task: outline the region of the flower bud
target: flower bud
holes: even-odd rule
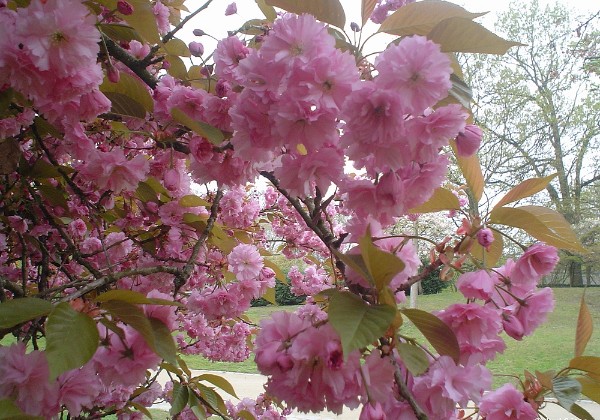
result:
[[[122,14],[126,16],[133,14],[134,10],[133,6],[128,2],[124,0],[119,0],[117,3],[117,10]]]
[[[198,37],[202,36],[206,34],[203,30],[199,29],[194,29],[193,31],[193,35]]]
[[[494,237],[492,231],[488,228],[483,228],[477,232],[477,240],[480,245],[488,251],[491,245],[495,238]]]
[[[229,16],[237,13],[237,6],[235,2],[234,2],[230,4],[229,4],[226,9],[225,12],[225,16]]]
[[[204,47],[202,43],[193,41],[189,43],[189,46],[190,52],[193,56],[200,57],[204,54]]]
[[[120,79],[120,73],[118,69],[116,68],[111,64],[109,64],[107,70],[107,76],[109,81],[113,83],[118,83]]]
[[[476,153],[479,148],[481,141],[483,133],[479,127],[475,125],[467,125],[464,131],[460,133],[456,138],[456,147],[458,155],[463,157],[467,157],[472,155]]]
[[[351,22],[350,27],[353,32],[359,32],[360,30],[360,29],[359,25],[355,22]]]

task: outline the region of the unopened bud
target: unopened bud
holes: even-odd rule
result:
[[[199,29],[194,29],[193,31],[193,35],[196,36],[200,37],[201,36],[206,35],[206,34],[203,30]]]
[[[350,27],[353,32],[359,32],[360,30],[360,29],[359,25],[355,22],[351,22]]]
[[[202,43],[193,41],[189,43],[189,48],[190,52],[193,56],[200,57],[204,54],[204,47]]]
[[[133,14],[134,10],[133,6],[128,2],[124,0],[119,0],[117,3],[117,10],[122,14],[126,16]]]
[[[109,64],[107,70],[107,76],[109,81],[113,83],[118,83],[120,79],[120,73],[118,69],[116,68],[111,64]]]

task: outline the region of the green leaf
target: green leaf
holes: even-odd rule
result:
[[[19,162],[21,161],[21,152],[18,141],[12,138],[6,139],[0,139],[0,156],[2,156],[2,159],[0,159],[0,175],[8,175],[17,170],[19,166]]]
[[[154,340],[154,335],[153,328],[149,320],[141,309],[135,305],[121,300],[109,300],[101,304],[101,307],[108,312],[115,318],[132,327],[140,333],[150,348],[151,347],[155,351]]]
[[[266,300],[273,305],[279,305],[277,304],[275,288],[273,286],[272,288],[268,288],[262,298]]]
[[[151,202],[158,202],[158,195],[155,190],[145,182],[140,182],[137,187],[135,195],[144,203]]]
[[[490,214],[490,222],[514,227],[522,229],[537,239],[555,247],[572,251],[584,253],[588,251],[583,247],[569,224],[560,213],[545,207],[539,206],[522,206],[514,208],[504,207],[495,208]]]
[[[146,86],[137,78],[126,73],[121,73],[118,83],[112,83],[106,78],[100,87],[101,92],[105,94],[112,104],[111,111],[118,114],[144,119],[147,112],[152,113],[154,106],[154,102]]]
[[[173,38],[161,47],[169,55],[183,57],[191,57],[190,51],[188,47],[185,42],[180,39]]]
[[[407,317],[415,325],[440,355],[445,355],[449,356],[458,364],[460,357],[460,348],[456,337],[453,331],[442,321],[434,315],[425,311],[417,309],[402,309],[401,313]]]
[[[523,44],[506,40],[498,36],[481,25],[468,18],[460,17],[451,17],[438,23],[427,35],[430,40],[440,45],[442,52],[456,52],[469,53],[496,54],[501,55],[506,53],[509,48]]]
[[[417,34],[422,35],[426,35],[438,24],[446,19],[454,17],[459,17],[471,19],[481,16],[486,13],[472,13],[457,5],[443,1],[421,1],[409,4],[400,8],[386,19],[381,25],[379,31],[401,36]]]
[[[277,17],[277,15],[275,9],[271,6],[267,4],[265,0],[255,0],[258,6],[264,15],[269,21],[273,22]]]
[[[411,374],[418,376],[424,373],[429,368],[429,361],[427,355],[424,350],[414,345],[406,343],[400,343],[396,346],[402,361]]]
[[[55,378],[64,372],[81,367],[90,360],[96,351],[99,341],[99,334],[95,321],[86,314],[75,311],[68,303],[64,302],[57,305],[48,317],[46,328],[46,355],[49,365],[51,378]]]
[[[395,276],[404,269],[405,265],[396,255],[382,250],[376,247],[373,243],[369,233],[359,240],[360,250],[366,267],[371,276],[378,291],[380,291],[387,287],[394,276]]]
[[[300,1],[294,0],[266,0],[266,4],[277,7],[282,9],[299,15],[305,13],[310,14],[320,21],[331,24],[343,29],[345,25],[345,15],[344,10],[339,0],[304,0]]]
[[[171,114],[174,120],[178,122],[187,127],[196,133],[204,137],[216,145],[220,145],[225,138],[223,134],[219,129],[208,124],[204,122],[196,121],[189,117],[182,111],[176,108],[171,109]]]
[[[208,417],[206,411],[205,407],[199,400],[193,392],[189,392],[188,404],[190,408],[194,414],[198,419],[203,420]],[[253,420],[255,420],[254,418],[253,416]]]
[[[117,300],[127,302],[133,304],[144,304],[163,305],[184,307],[181,303],[166,299],[150,298],[143,294],[135,291],[123,289],[119,289],[117,290],[111,290],[101,294],[95,298],[96,302],[106,302],[112,300]]]
[[[267,258],[264,258],[264,266],[269,268],[273,270],[275,273],[275,278],[285,284],[288,284],[287,276],[286,275],[276,263],[271,260]]]
[[[102,23],[98,25],[101,32],[110,38],[118,42],[121,41],[126,41],[128,42],[134,40],[143,41],[139,34],[137,33],[135,29],[130,26],[122,24],[114,23]]]
[[[23,298],[13,299],[0,303],[0,329],[6,329],[33,319],[48,315],[52,311],[53,305],[49,302],[41,299],[25,297],[27,298]]]
[[[340,336],[344,357],[345,358],[354,350],[364,347],[372,343],[384,334],[394,319],[397,310],[387,305],[369,305],[359,297],[349,292],[332,291],[328,314],[330,323]]]
[[[361,17],[362,25],[366,25],[365,24],[371,15],[377,3],[377,0],[362,0],[361,3]]]
[[[186,406],[188,402],[189,394],[190,393],[187,387],[177,382],[173,382],[173,389],[171,407],[169,414],[172,416],[179,414]]]
[[[265,25],[269,23],[269,20],[259,19],[251,19],[243,24],[239,30],[240,33],[247,35],[261,35],[265,33]]]
[[[518,201],[518,200],[529,197],[543,190],[557,174],[555,174],[541,178],[534,178],[525,180],[510,190],[493,208],[501,207],[512,202]]]
[[[186,66],[182,59],[178,55],[167,54],[164,59],[169,62],[169,66],[167,70],[167,73],[177,79],[186,80],[188,75],[188,71]]]
[[[366,264],[363,258],[360,254],[356,254],[342,253],[334,249],[332,251],[337,258],[351,268],[365,279],[372,285],[375,285],[374,280],[366,266]]]
[[[582,385],[574,378],[560,376],[552,379],[553,388],[553,392],[560,405],[567,410],[570,411],[572,406],[581,396]]]
[[[584,371],[596,376],[600,379],[600,357],[592,356],[579,356],[572,359],[569,363],[569,368]]]
[[[127,0],[134,7],[134,13],[127,16],[123,16],[124,20],[132,27],[148,42],[154,44],[158,44],[160,41],[160,35],[159,35],[155,17],[152,8],[152,3],[145,0]],[[110,1],[115,3],[116,6],[116,2]]]
[[[152,328],[154,339],[154,348],[156,353],[163,359],[172,364],[177,364],[177,347],[173,339],[172,333],[169,329],[161,320],[150,317],[149,321]]]
[[[127,405],[142,413],[147,417],[151,419],[153,419],[152,413],[148,410],[148,408],[139,403],[133,402],[135,401],[129,401]]]
[[[182,197],[181,197],[179,201],[179,205],[182,207],[210,207],[211,203],[195,195],[186,195]]]
[[[68,203],[66,198],[62,190],[52,186],[40,184],[36,186],[37,189],[44,198],[45,199],[54,206],[58,206],[64,209],[68,209]]]
[[[457,196],[447,189],[440,187],[435,190],[431,198],[421,205],[409,210],[409,212],[417,214],[426,213],[437,212],[445,210],[451,210],[460,209],[460,204]]]
[[[585,294],[583,294],[581,299],[579,312],[576,330],[575,345],[575,357],[581,356],[584,352],[587,345],[592,335],[593,331],[593,320],[591,314],[587,305],[584,298]]]
[[[570,412],[576,416],[580,419],[585,420],[595,420],[593,416],[586,410],[578,404],[574,403],[571,407]]]
[[[207,402],[212,409],[220,411],[222,413],[228,412],[223,399],[213,388],[206,386],[202,384],[198,384],[198,387],[197,387],[201,397]]]
[[[15,404],[12,400],[5,399],[0,401],[0,420],[42,420],[42,417],[30,416],[23,413]]]
[[[209,382],[231,395],[236,398],[238,397],[231,383],[221,376],[212,374],[202,374],[192,379],[200,381],[200,380]]]
[[[28,169],[26,174],[30,177],[35,179],[39,179],[56,178],[60,177],[61,175],[57,168],[52,164],[48,162],[43,159],[38,159],[33,166]]]

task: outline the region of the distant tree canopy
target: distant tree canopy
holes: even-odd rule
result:
[[[466,76],[475,93],[474,112],[476,122],[486,130],[480,156],[486,181],[501,191],[528,178],[556,175],[546,189],[548,202],[576,227],[582,241],[592,252],[598,240],[598,220],[596,203],[600,173],[598,148],[600,140],[600,98],[598,66],[600,43],[599,14],[577,17],[559,4],[544,7],[534,0],[527,4],[513,2],[509,10],[500,16],[496,23],[496,31],[512,39],[518,39],[525,45],[512,49],[504,56],[468,56],[465,69]],[[596,260],[591,252],[587,257],[566,252],[563,263],[567,263],[571,285],[583,285],[583,272],[592,270],[583,266]]]

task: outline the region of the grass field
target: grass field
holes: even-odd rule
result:
[[[532,372],[536,370],[543,371],[563,368],[573,356],[575,332],[580,302],[583,289],[558,288],[554,290],[556,305],[555,311],[549,316],[549,321],[537,329],[534,334],[519,342],[504,336],[508,348],[493,361],[487,364],[495,375],[511,374],[522,374],[525,369]],[[587,347],[586,354],[600,356],[600,288],[591,288],[586,291],[586,300],[594,321],[595,331]],[[258,373],[252,359],[241,363],[215,363],[198,356],[187,356],[185,359],[190,368],[201,369],[232,371],[250,373]],[[457,292],[447,291],[436,295],[419,296],[417,302],[418,308],[429,311],[443,308],[452,303],[463,302],[464,298]],[[289,307],[267,307],[251,308],[249,317],[256,322],[273,312],[281,310],[295,310],[293,306]],[[405,335],[420,336],[415,328],[406,324],[403,331]],[[507,378],[498,378],[495,382],[499,384],[505,382]]]

